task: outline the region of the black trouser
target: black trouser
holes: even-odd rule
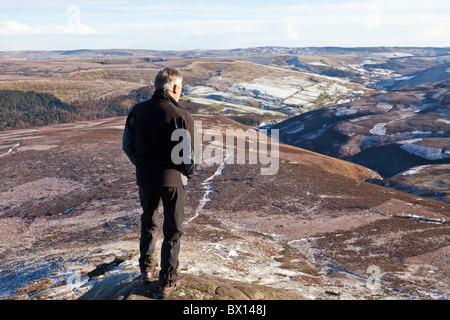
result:
[[[162,286],[172,286],[177,279],[177,269],[179,262],[178,258],[180,247],[180,238],[183,233],[183,223],[186,192],[184,185],[176,188],[164,187],[139,188],[139,194],[143,212],[141,220],[140,256],[139,263],[141,272],[150,272],[155,271],[157,262],[154,256],[156,237],[159,199],[162,199],[164,211],[163,234],[164,238],[161,249],[161,259],[160,282]]]

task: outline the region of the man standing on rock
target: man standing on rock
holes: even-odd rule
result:
[[[160,293],[163,298],[182,285],[177,273],[179,262],[180,238],[183,233],[183,223],[187,181],[194,174],[196,166],[191,156],[193,154],[190,141],[194,136],[194,122],[190,114],[179,106],[178,102],[181,95],[183,77],[176,69],[166,68],[158,73],[155,79],[155,91],[151,99],[135,105],[128,115],[123,136],[123,149],[131,161],[136,167],[136,175],[141,205],[143,209],[141,220],[140,256],[139,263],[144,281],[150,281],[156,269],[157,262],[154,256],[156,238],[158,207],[160,199],[162,199],[164,213],[163,234],[164,238],[161,249]],[[181,139],[190,149],[183,148],[182,152],[189,152],[183,155],[183,160],[180,164],[179,153],[172,151],[181,143],[174,138]],[[191,161],[185,161],[186,157]]]

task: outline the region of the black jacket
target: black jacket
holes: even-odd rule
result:
[[[172,151],[179,141],[171,141],[172,133],[177,129],[185,129],[189,132],[191,137],[194,137],[194,122],[191,115],[187,111],[182,109],[176,101],[167,93],[158,89],[153,95],[151,99],[135,105],[130,112],[127,118],[123,138],[123,149],[131,161],[136,167],[137,185],[143,187],[163,186],[164,187],[177,187],[187,183],[187,179],[192,176],[195,170],[196,166],[193,161],[188,163],[177,164],[173,162],[171,157]]]

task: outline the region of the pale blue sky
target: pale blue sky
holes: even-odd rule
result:
[[[155,0],[139,1],[101,0],[41,1],[21,0],[0,1],[0,50],[50,50],[128,48],[133,49],[226,49],[262,46],[289,46],[294,47],[319,46],[450,46],[450,1],[444,0],[420,1],[416,0],[402,1],[398,0],[384,1],[292,1],[288,0],[272,1],[219,1]]]

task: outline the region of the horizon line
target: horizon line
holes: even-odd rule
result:
[[[450,49],[450,45],[448,46],[432,46],[402,45],[397,46],[393,45],[380,45],[376,46],[372,45],[346,46],[326,45],[320,46],[294,46],[272,45],[265,46],[251,46],[247,47],[223,48],[220,49],[216,48],[206,48],[184,49],[155,49],[133,48],[128,47],[118,48],[88,48],[66,49],[32,49],[0,50],[0,52],[24,52],[28,51],[45,52],[56,52],[79,51],[90,51],[121,50],[151,51],[176,51],[180,52],[195,51],[224,51],[241,50],[248,49],[271,48],[283,48],[296,49],[319,48],[319,49],[328,48],[355,49],[361,48],[365,49],[376,48],[401,48],[405,49],[416,48],[429,48]]]

